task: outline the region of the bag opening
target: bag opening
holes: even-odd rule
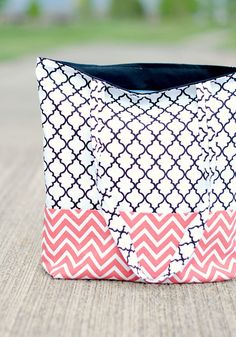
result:
[[[63,64],[71,67],[87,75],[109,83],[110,84],[130,91],[139,92],[152,92],[174,88],[179,86],[183,86],[205,81],[231,74],[236,72],[236,68],[228,66],[210,65],[185,64],[169,63],[130,63],[105,65],[72,63],[64,61],[57,61]]]

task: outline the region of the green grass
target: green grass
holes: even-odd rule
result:
[[[60,47],[79,43],[95,41],[102,41],[123,42],[130,43],[134,42],[151,43],[172,43],[181,41],[190,37],[213,28],[208,25],[199,25],[184,19],[180,22],[167,21],[158,23],[156,22],[141,21],[136,19],[130,20],[113,20],[81,20],[79,23],[55,25],[42,25],[38,23],[10,24],[0,24],[0,60],[14,58],[25,54],[44,51],[56,47]]]
[[[227,35],[228,37],[222,44],[222,45],[224,48],[233,49],[235,50],[236,48],[236,27],[234,24],[229,30]]]

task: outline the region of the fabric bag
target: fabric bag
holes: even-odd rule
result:
[[[36,71],[44,139],[43,154],[46,196],[42,242],[42,264],[46,271],[55,278],[74,279],[109,279],[157,283],[177,283],[221,281],[234,278],[236,274],[236,153],[235,133],[236,89],[236,68],[223,66],[182,64],[138,63],[103,65],[73,63],[38,57]]]

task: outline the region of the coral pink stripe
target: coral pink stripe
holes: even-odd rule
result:
[[[133,281],[140,281],[129,268],[119,250],[115,244],[103,217],[98,210],[64,209],[57,209],[45,208],[44,226],[42,248],[42,259],[43,265],[47,272],[55,278],[76,279],[111,279]],[[192,258],[182,272],[177,274],[164,282],[173,283],[221,281],[236,277],[236,211],[227,210],[212,212],[203,237],[200,241]],[[130,234],[142,266],[152,278],[157,278],[167,267],[184,233],[185,229],[195,217],[197,213],[184,214],[172,213],[166,215],[147,213],[120,212],[130,229]]]

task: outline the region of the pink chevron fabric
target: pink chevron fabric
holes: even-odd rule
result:
[[[103,217],[99,210],[65,209],[45,208],[45,213],[42,246],[43,250],[42,261],[45,270],[55,278],[74,279],[107,279],[131,281],[141,281],[129,268],[114,241]],[[234,278],[236,274],[236,211],[232,210],[212,212],[206,226],[205,232],[197,247],[193,256],[183,271],[164,281],[166,283],[185,283],[221,281]],[[121,216],[125,219],[130,229],[130,234],[142,266],[152,278],[158,277],[168,265],[183,235],[185,229],[197,214],[193,213],[170,213],[166,215],[157,213],[131,212],[121,212]]]
[[[45,269],[53,278],[76,279],[107,279],[154,283],[184,283],[221,281],[236,278],[236,147],[235,128],[236,86],[236,68],[223,66],[145,63],[106,65],[81,64],[38,57],[36,69],[43,135],[43,153],[45,188],[44,224],[42,242],[42,263]]]

